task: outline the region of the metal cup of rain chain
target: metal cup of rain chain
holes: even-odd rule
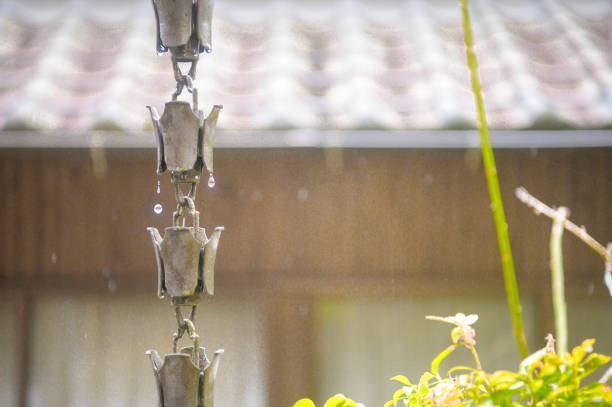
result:
[[[219,113],[223,106],[215,105],[206,119],[203,118],[203,113],[196,108],[192,109],[188,102],[178,101],[166,102],[164,111],[160,119],[155,107],[148,106],[150,111],[156,136],[158,156],[158,173],[162,173],[167,169],[174,175],[180,176],[187,182],[198,182],[204,164],[212,175],[213,169],[213,148],[215,131]],[[194,106],[196,101],[194,97]]]
[[[146,351],[151,360],[158,390],[159,402],[159,407],[214,407],[214,384],[222,349],[216,351],[210,363],[206,357],[204,347],[199,347],[199,355],[190,357],[193,353],[193,347],[182,348],[180,353],[172,353],[165,356],[163,360],[155,350]]]
[[[195,66],[200,52],[211,52],[211,26],[213,7],[213,0],[152,0],[156,19],[157,33],[156,49],[160,53],[170,50],[175,68],[175,76],[177,72],[176,62],[191,62],[192,64],[188,75],[195,79]]]
[[[169,295],[173,305],[197,305],[204,287],[208,295],[214,295],[214,265],[218,244],[223,227],[216,227],[210,238],[206,236],[205,229],[198,226],[195,215],[194,218],[194,227],[177,226],[167,227],[163,239],[156,228],[151,227],[147,228],[151,235],[156,254],[158,269],[158,297],[163,298]]]

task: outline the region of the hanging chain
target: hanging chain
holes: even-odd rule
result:
[[[196,210],[194,201],[195,201],[200,175],[180,173],[172,173],[171,180],[175,189],[175,196],[177,203],[177,207],[173,214],[173,225],[185,227],[186,214],[188,213],[192,216],[194,232],[196,234],[199,227],[199,211]],[[197,306],[192,306],[188,319],[183,317],[180,306],[175,306],[175,312],[177,324],[177,330],[173,335],[173,352],[177,353],[178,342],[183,336],[186,331],[193,342],[193,360],[198,368],[200,361],[199,337],[194,328],[195,314]],[[176,62],[173,57],[173,66],[176,82],[176,90],[172,96],[172,100],[175,101],[185,88],[192,96],[192,110],[198,111],[198,94],[196,89],[193,84],[193,76],[197,60],[197,56],[188,74],[184,76],[180,71]],[[190,186],[186,196],[181,187],[184,183]]]
[[[197,64],[202,51],[210,52],[210,23],[212,16],[212,1],[202,2],[190,1],[186,7],[192,11],[191,15],[177,13],[175,8],[187,4],[187,0],[181,3],[170,3],[160,0],[152,0],[157,23],[157,52],[170,52],[173,73],[176,84],[176,88],[172,94],[172,101],[176,102],[185,89],[192,98],[191,110],[200,120],[198,138],[198,149],[206,149],[199,144],[205,139],[203,114],[198,108],[198,91],[194,84]],[[173,227],[185,227],[187,217],[191,216],[193,222],[192,231],[194,238],[203,245],[208,241],[203,229],[199,227],[199,212],[195,206],[196,193],[202,174],[202,165],[208,166],[207,158],[212,163],[212,158],[198,156],[202,160],[191,167],[180,160],[170,170],[171,182],[174,186],[175,196],[177,204],[176,209],[173,213]],[[190,299],[187,303],[181,295],[174,295],[180,299],[174,302],[177,330],[173,335],[173,350],[177,352],[178,341],[187,333],[194,343],[194,362],[199,365],[199,338],[194,325],[196,307]],[[188,40],[184,43],[183,30],[188,24],[192,30]],[[190,305],[191,309],[188,316],[184,318],[181,307]],[[158,149],[164,146],[163,135],[159,130]],[[189,127],[189,123],[182,126],[177,126],[179,137],[184,136],[180,132]],[[179,27],[170,27],[183,17]],[[183,118],[175,109],[174,117]],[[152,114],[153,121],[157,120],[156,115]],[[162,167],[162,172],[166,170],[165,163]],[[212,174],[212,164],[208,171]],[[186,194],[183,189],[188,189]],[[161,149],[162,158],[164,153]],[[158,162],[160,156],[158,151]]]
[[[183,219],[181,226],[185,227],[185,208],[193,218],[194,228],[199,228],[199,211],[196,210],[194,202],[196,185],[198,184],[193,183],[191,187],[190,192],[187,196],[183,195],[179,184],[175,184],[175,192],[177,200],[177,209],[173,213],[173,226],[179,226],[179,220],[182,215]],[[193,233],[197,232],[195,229]]]
[[[195,334],[195,329],[194,325],[195,319],[196,306],[194,305],[191,309],[190,314],[188,318],[184,318],[181,311],[180,306],[175,306],[175,311],[176,319],[178,327],[177,331],[173,335],[173,352],[176,353],[177,349],[178,342],[183,336],[186,331],[189,331],[190,337],[192,336],[191,332]],[[190,331],[189,330],[191,325],[191,331]]]

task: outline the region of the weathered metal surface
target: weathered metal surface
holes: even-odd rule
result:
[[[185,45],[189,40],[192,34],[192,22],[193,18],[192,14],[193,8],[192,0],[153,0],[152,2],[156,16],[158,37],[157,40],[157,47],[158,51],[162,52],[171,47],[176,47]]]
[[[213,169],[213,147],[217,121],[222,105],[215,105],[206,119],[203,119],[203,113],[198,110],[193,110],[187,102],[178,101],[166,102],[164,111],[161,118],[154,107],[148,106],[153,124],[157,146],[157,170],[160,174],[167,169],[174,173],[196,172],[201,173],[204,162],[208,171],[212,173]]]
[[[158,268],[158,297],[163,298],[165,294],[165,274],[164,265],[161,252],[161,243],[163,239],[156,228],[147,228],[151,234],[155,252],[156,261]]]
[[[160,240],[161,236],[156,228],[148,228],[151,234],[158,262],[158,294],[162,297],[169,295],[174,302],[189,303],[196,301],[196,298],[190,298],[198,295],[201,290],[197,283],[200,278],[200,253],[207,241],[195,238],[192,227],[181,227],[173,226],[165,229],[165,237]]]
[[[212,51],[211,33],[213,9],[214,0],[197,0],[197,16],[198,20],[196,24],[198,37],[200,42],[200,52],[204,51],[208,53]]]
[[[198,407],[200,398],[199,393],[200,384],[202,373],[193,363],[189,355],[182,353],[174,353],[166,355],[162,362],[157,351],[151,350],[147,352],[151,359],[158,389],[159,401],[159,407]]]
[[[183,61],[187,60],[196,61],[200,52],[211,52],[212,48],[211,41],[211,25],[214,0],[162,0],[152,0],[156,21],[157,34],[156,43],[157,52],[165,52],[169,50],[175,60]]]
[[[205,247],[202,251],[204,262],[203,277],[205,289],[210,296],[214,295],[214,267],[218,245],[221,233],[224,229],[223,227],[217,227],[207,242]]]
[[[216,127],[220,111],[223,106],[221,105],[215,105],[208,116],[204,121],[203,132],[204,135],[201,150],[206,168],[209,173],[213,173],[213,152]]]
[[[173,303],[177,305],[194,305],[198,303],[200,294],[205,286],[208,295],[214,295],[214,266],[218,244],[223,227],[217,227],[208,240],[204,228],[192,227],[172,226],[165,229],[165,235],[163,239],[157,229],[151,227],[146,230],[150,232],[156,255],[158,270],[158,297],[170,296]]]
[[[165,231],[165,235],[161,245],[161,253],[164,264],[165,284],[166,290],[171,297],[180,297],[193,295],[196,291],[198,282],[198,274],[200,251],[204,246],[204,242],[196,239],[191,228],[181,227],[168,227]]]
[[[200,402],[201,406],[206,407],[214,407],[214,385],[219,364],[221,354],[225,353],[223,349],[220,349],[216,351],[210,364],[205,370],[203,379],[200,383],[200,389],[199,393],[200,397]]]
[[[200,346],[199,351],[199,363],[198,365],[201,372],[205,372],[204,371],[211,363],[208,359],[205,353],[205,348]],[[189,355],[193,355],[193,351],[194,347],[193,346],[190,346],[186,347],[182,347],[179,352],[185,354]]]
[[[212,361],[207,360],[204,347],[199,347],[199,360],[196,366],[193,362],[193,346],[181,348],[180,353],[172,353],[167,355],[162,359],[156,350],[150,350],[146,352],[151,360],[159,397],[159,407],[214,407],[214,385],[221,355],[225,352],[221,348],[214,353]]]
[[[164,111],[160,119],[155,118],[159,116],[154,108],[150,108],[152,120],[153,121],[158,143],[158,156],[162,159],[158,161],[158,168],[166,168],[171,171],[180,172],[193,169],[198,169],[198,145],[201,122],[202,122],[201,113],[193,111],[188,102],[175,101],[166,103]]]

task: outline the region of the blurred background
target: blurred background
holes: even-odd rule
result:
[[[496,240],[475,125],[475,112],[465,61],[457,0],[222,1],[215,5],[212,54],[200,57],[197,74],[201,110],[223,103],[217,136],[214,189],[201,185],[196,204],[204,227],[225,226],[217,257],[215,297],[202,300],[195,324],[208,351],[225,348],[217,378],[216,399],[219,406],[288,406],[306,395],[319,403],[339,391],[372,407],[389,400],[396,386],[387,379],[401,373],[415,381],[450,340],[448,326],[423,319],[425,315],[479,314],[476,341],[485,370],[516,369],[519,359],[512,336]],[[156,264],[147,225],[162,229],[171,224],[175,201],[168,174],[157,175],[152,127],[145,104],[162,111],[175,86],[168,54],[155,55],[155,17],[149,1],[61,1],[3,0],[0,4],[0,352],[0,406],[156,406],[157,395],[147,349],[170,353],[175,321],[171,305],[156,298]],[[612,238],[612,2],[597,0],[471,1],[476,47],[517,270],[528,343],[532,351],[540,348],[553,325],[548,258],[549,220],[535,214],[515,199],[513,189],[522,185],[545,203],[570,207],[572,220],[605,244]],[[564,247],[571,347],[585,338],[597,337],[596,351],[612,355],[612,301],[603,283],[603,261],[585,245],[567,233]],[[459,353],[450,363],[470,364],[468,355]]]

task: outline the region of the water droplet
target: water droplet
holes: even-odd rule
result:
[[[156,214],[161,214],[163,210],[163,206],[159,203],[155,205],[153,209]]]
[[[212,173],[209,176],[208,182],[207,184],[209,188],[214,188],[216,182]]]
[[[160,194],[161,191],[160,186],[160,182],[158,179],[157,183],[156,192],[158,194]]]
[[[55,252],[53,252],[51,256],[51,260],[52,264],[55,264],[57,261],[57,256]]]

